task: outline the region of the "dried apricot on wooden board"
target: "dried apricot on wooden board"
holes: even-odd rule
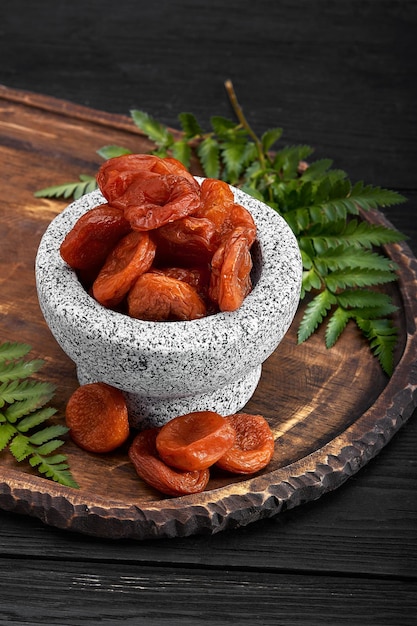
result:
[[[92,287],[92,293],[96,300],[106,307],[115,307],[121,302],[139,276],[150,269],[155,256],[156,245],[147,232],[132,231],[121,239],[109,254]]]
[[[88,270],[100,267],[119,239],[130,231],[130,225],[120,209],[104,204],[93,208],[79,218],[71,230],[67,234],[60,247],[60,254],[64,261],[74,269],[83,270]]]
[[[83,385],[77,388],[70,397],[66,407],[66,423],[70,430],[70,435],[77,445],[87,451],[97,453],[109,452],[121,446],[127,439],[130,432],[127,409],[124,397],[121,391],[105,383],[97,382]]]
[[[266,467],[272,458],[274,451],[274,441],[273,434],[267,421],[263,416],[243,413],[238,413],[224,417],[235,429],[236,435],[235,442],[215,464],[220,468],[236,474],[251,474],[257,472]]]
[[[136,435],[129,449],[128,455],[133,464],[138,475],[141,478],[148,484],[166,495],[177,496],[202,492],[207,485],[210,475],[208,469],[192,471],[184,471],[173,468],[164,463],[159,456],[156,446],[156,438],[161,429],[156,427],[147,429]]]
[[[184,470],[202,470],[211,466],[232,446],[236,435],[233,425],[216,412],[210,411],[198,411],[173,418],[162,427],[156,439],[156,447],[161,458],[169,465]]]

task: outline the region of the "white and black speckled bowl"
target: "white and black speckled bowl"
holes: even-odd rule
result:
[[[140,428],[162,424],[177,415],[199,410],[213,410],[225,415],[240,410],[253,394],[260,379],[262,364],[277,347],[292,322],[299,301],[302,267],[297,241],[285,221],[273,209],[232,187],[236,201],[250,210],[257,226],[257,239],[253,247],[253,289],[237,311],[217,314],[193,321],[175,322],[151,322],[138,320],[102,307],[84,290],[75,273],[62,259],[59,252],[61,242],[80,216],[104,200],[99,191],[93,192],[72,203],[52,221],[41,240],[36,259],[36,278],[39,302],[49,328],[61,347],[75,363],[80,384],[96,381],[104,381],[123,390],[127,399],[132,425]]]

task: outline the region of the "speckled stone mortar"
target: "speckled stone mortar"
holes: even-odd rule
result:
[[[128,403],[131,424],[140,428],[162,424],[177,415],[199,410],[214,410],[224,415],[236,412],[244,406],[253,394],[259,381],[263,362],[277,347],[292,322],[299,300],[302,269],[297,241],[283,219],[269,207],[234,188],[235,199],[252,213],[257,226],[257,240],[252,249],[254,264],[252,277],[254,288],[236,312],[218,314],[197,320],[181,322],[149,322],[134,319],[103,307],[85,292],[73,270],[62,260],[59,251],[61,242],[80,216],[93,207],[104,202],[100,192],[93,192],[71,204],[51,222],[41,241],[36,258],[36,278],[39,301],[45,319],[52,333],[61,347],[75,363],[80,384],[102,380],[123,390]]]

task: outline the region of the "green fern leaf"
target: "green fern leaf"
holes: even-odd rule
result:
[[[37,467],[38,471],[47,477],[65,486],[76,488],[80,487],[73,477],[66,462],[66,458],[62,455],[56,455],[52,457],[45,457],[35,454],[29,460],[32,467]]]
[[[375,285],[379,285],[391,282],[396,280],[396,275],[391,272],[380,270],[371,270],[359,268],[350,268],[352,269],[337,270],[326,276],[323,279],[327,288],[333,293],[341,289],[345,289],[351,287],[365,287]]]
[[[14,424],[18,420],[30,413],[34,412],[42,406],[46,402],[50,400],[50,396],[45,396],[45,398],[39,397],[28,398],[20,401],[17,401],[9,405],[4,412],[6,417],[9,422]]]
[[[375,320],[356,318],[356,323],[370,343],[370,347],[374,354],[378,359],[382,368],[388,376],[392,375],[394,367],[394,349],[397,342],[398,330],[395,328],[390,320],[383,319]]]
[[[52,439],[39,446],[37,449],[37,455],[42,456],[49,456],[59,448],[63,446],[65,442],[62,440],[56,439]]]
[[[265,132],[264,132],[261,138],[262,145],[265,152],[268,152],[277,141],[281,138],[283,132],[283,128],[275,128],[269,129]]]
[[[39,190],[34,193],[35,197],[40,198],[62,198],[66,199],[73,196],[75,200],[97,188],[96,178],[85,174],[81,174],[79,182],[69,182],[54,186],[47,187]]]
[[[36,427],[50,419],[54,415],[56,414],[56,409],[52,407],[44,407],[39,409],[28,415],[22,419],[20,419],[18,427],[20,432],[25,433],[31,429]]]
[[[331,348],[336,342],[342,333],[346,326],[350,318],[349,312],[338,306],[330,317],[326,328],[325,339],[326,347]]]
[[[6,420],[6,422],[0,424],[0,451],[6,448],[9,443],[16,433],[15,428],[10,424]]]
[[[197,152],[203,168],[205,175],[210,178],[219,178],[220,174],[220,150],[218,142],[211,137],[207,137],[198,145]]]
[[[68,427],[58,424],[50,426],[46,427],[39,431],[29,436],[30,443],[34,445],[39,446],[54,438],[62,436],[68,432]]]
[[[180,161],[187,169],[190,165],[191,155],[191,149],[189,145],[186,141],[176,141],[172,146],[172,153],[173,157]]]
[[[353,220],[347,224],[344,234],[345,241],[352,245],[361,246],[368,248],[376,246],[386,245],[392,243],[396,243],[405,239],[404,235],[395,229],[387,227],[383,225],[377,225],[364,221]]]
[[[30,352],[31,348],[29,345],[22,343],[17,343],[5,342],[0,345],[0,364],[5,361],[15,361],[24,357]]]
[[[10,381],[24,378],[31,376],[42,368],[44,364],[44,361],[40,359],[35,359],[30,361],[21,360],[13,361],[3,364],[0,370],[0,382]]]
[[[136,126],[142,130],[147,137],[159,147],[166,148],[170,147],[174,142],[174,137],[167,127],[161,124],[151,116],[145,112],[138,110],[131,110],[130,114]]]
[[[301,179],[305,181],[316,181],[322,178],[326,174],[334,162],[330,159],[322,159],[310,163],[308,167],[301,176]]]
[[[331,307],[336,303],[336,299],[334,295],[327,290],[324,290],[313,298],[313,300],[307,305],[298,330],[298,343],[304,342],[318,327],[326,316]]]
[[[32,454],[33,450],[27,437],[17,432],[9,445],[9,449],[18,462],[21,462],[27,458]]]
[[[210,123],[215,135],[217,135],[219,139],[229,139],[238,132],[239,126],[233,121],[229,119],[222,116],[217,115],[210,118]]]
[[[294,179],[297,175],[300,161],[304,161],[306,159],[314,152],[313,148],[307,145],[296,145],[294,146],[287,146],[278,151],[275,155],[273,162],[273,166],[276,171],[280,172],[285,179]]]
[[[120,146],[114,145],[106,145],[101,147],[101,148],[97,150],[97,154],[106,160],[117,157],[127,155],[132,153],[129,149]]]
[[[360,290],[347,290],[337,295],[337,298],[339,305],[346,309],[349,308],[380,308],[386,310],[385,316],[397,311],[397,307],[392,304],[390,296],[387,294],[365,289]]]
[[[350,317],[356,320],[357,318],[371,320],[381,319],[387,317],[391,316],[398,308],[392,304],[388,303],[384,305],[379,305],[363,307],[351,308],[347,309],[350,315]]]
[[[27,399],[37,399],[39,403],[43,403],[49,401],[52,397],[55,391],[55,386],[49,383],[30,380],[23,380],[18,379],[10,382],[5,382],[0,385],[0,408],[6,404],[11,404],[16,401],[21,401]]]
[[[185,140],[187,140],[202,136],[203,132],[196,118],[192,113],[185,112],[179,114],[178,117],[181,127],[184,134]]]
[[[405,197],[396,192],[369,185],[368,186],[364,186],[363,182],[358,182],[353,187],[350,195],[350,199],[359,205],[363,210],[374,209],[381,207],[387,207],[399,204],[405,202]]]
[[[244,168],[246,153],[246,143],[244,142],[239,143],[233,142],[224,142],[221,147],[221,154],[225,167],[225,175],[232,184],[235,184]]]
[[[47,476],[67,486],[79,487],[72,476],[64,455],[50,455],[65,443],[57,438],[68,432],[68,428],[60,424],[48,425],[37,431],[32,430],[46,422],[56,413],[56,409],[44,406],[52,397],[56,387],[48,383],[27,379],[31,374],[38,371],[45,362],[39,359],[23,360],[23,356],[27,355],[31,348],[23,344],[0,344],[0,378],[3,382],[0,386],[0,406],[5,408],[0,414],[0,451],[8,447],[10,452],[19,463],[27,459],[34,467],[38,466],[39,471]],[[63,466],[50,469],[58,462]]]
[[[309,292],[313,289],[320,289],[322,285],[320,277],[317,273],[313,267],[308,270],[303,272],[302,279],[302,287],[305,292]]]
[[[373,270],[381,270],[385,272],[391,272],[397,270],[398,266],[388,257],[383,256],[368,249],[359,249],[353,246],[347,247],[339,246],[335,248],[331,248],[322,253],[317,255],[316,262],[324,264],[325,268],[332,271],[348,269],[349,268],[359,268]]]

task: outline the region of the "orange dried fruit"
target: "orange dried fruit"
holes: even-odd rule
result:
[[[169,465],[182,470],[202,470],[211,466],[233,445],[236,435],[233,425],[216,412],[210,411],[198,411],[173,418],[162,427],[156,439],[156,447],[162,460]]]
[[[197,292],[190,284],[169,276],[154,272],[147,272],[139,277],[131,289],[127,297],[128,313],[131,317],[149,321],[168,321],[197,319],[206,316],[206,306]]]
[[[150,269],[155,256],[156,245],[147,232],[132,231],[120,240],[108,256],[93,284],[92,291],[94,298],[104,306],[112,308],[118,305],[123,299],[139,276]]]
[[[71,437],[78,446],[89,452],[102,453],[109,452],[119,447],[127,440],[130,431],[126,404],[122,391],[102,382],[84,384],[75,390],[68,401],[66,409],[66,423],[70,431]]]
[[[156,445],[156,439],[161,429],[156,427],[144,430],[135,437],[129,449],[128,455],[133,464],[138,475],[141,478],[148,484],[162,493],[172,496],[178,496],[200,492],[204,490],[209,480],[210,475],[208,469],[191,471],[187,470],[183,471],[170,467],[159,457]]]
[[[250,274],[252,267],[252,258],[250,252],[250,245],[248,240],[246,227],[241,226],[234,229],[219,247],[213,256],[211,264],[211,276],[209,290],[209,295],[212,300],[217,303],[220,311],[233,311],[239,308],[250,291],[251,291],[252,285]]]
[[[104,204],[93,208],[79,218],[73,227],[66,236],[60,247],[60,254],[64,261],[74,269],[81,270],[90,270],[100,267],[109,253],[120,239],[130,231],[130,226],[123,213],[120,209]]]
[[[237,413],[224,418],[234,427],[236,434],[235,442],[216,463],[217,467],[232,473],[239,474],[251,474],[259,471],[268,465],[272,458],[274,451],[274,439],[273,434],[267,421],[263,416],[243,413]]]

